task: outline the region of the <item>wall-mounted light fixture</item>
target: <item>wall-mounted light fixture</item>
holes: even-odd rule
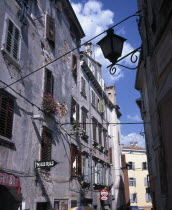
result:
[[[126,40],[126,39],[122,37],[115,34],[114,35],[114,31],[111,27],[108,31],[107,29],[107,35],[103,38],[97,43],[101,48],[102,51],[105,58],[109,60],[112,64],[107,67],[108,68],[110,68],[110,74],[115,74],[116,70],[116,67],[113,66],[117,65],[133,70],[137,68],[137,67],[132,68],[116,63],[118,62],[130,55],[131,55],[131,57],[130,59],[132,63],[136,63],[138,59],[138,57],[139,56],[135,55],[135,59],[133,59],[134,54],[140,50],[142,48],[140,47],[134,50],[128,54],[123,57],[119,59],[118,59],[122,54],[123,45]]]

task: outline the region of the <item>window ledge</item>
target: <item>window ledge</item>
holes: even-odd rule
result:
[[[14,145],[14,142],[10,139],[0,135],[0,144],[1,142],[4,143],[11,145]]]
[[[5,58],[18,69],[22,68],[20,67],[22,66],[18,63],[20,62],[16,62],[18,61],[16,60],[6,51],[4,47],[2,47],[1,50]]]

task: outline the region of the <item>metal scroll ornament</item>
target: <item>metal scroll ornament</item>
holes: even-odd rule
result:
[[[140,47],[136,49],[126,55],[118,60],[107,67],[108,68],[110,68],[110,70],[109,70],[111,75],[114,75],[116,73],[117,69],[115,66],[119,66],[132,70],[134,70],[138,68],[138,64],[137,66],[133,68],[125,66],[125,65],[120,64],[116,63],[118,62],[129,56],[130,56],[130,60],[132,63],[136,63],[138,61],[139,57],[139,56],[135,54],[138,52],[140,52],[141,47]]]

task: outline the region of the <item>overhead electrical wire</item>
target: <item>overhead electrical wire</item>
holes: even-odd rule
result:
[[[77,49],[78,49],[83,46],[87,43],[91,41],[105,33],[110,29],[111,29],[117,26],[130,18],[135,16],[139,16],[137,15],[144,9],[142,9],[124,19],[116,24],[112,26],[106,30],[104,31],[92,38],[80,45],[73,49],[69,51],[57,58],[46,64],[41,67],[40,67],[32,72],[26,75],[10,84],[3,88],[6,89],[8,87],[12,86],[14,84],[28,77],[38,71],[44,68],[58,60],[72,52]]]

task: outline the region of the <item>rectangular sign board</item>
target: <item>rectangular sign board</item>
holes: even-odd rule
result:
[[[40,168],[53,167],[57,164],[57,162],[53,160],[48,160],[50,161],[35,161],[35,168]]]

